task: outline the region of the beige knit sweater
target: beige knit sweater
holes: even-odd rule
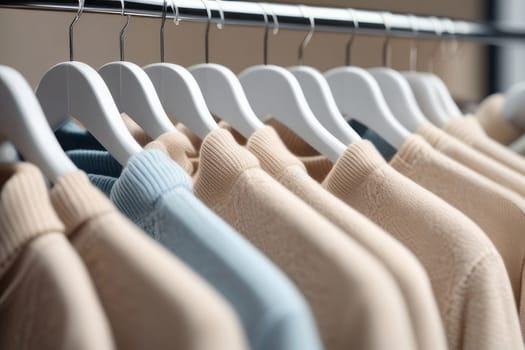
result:
[[[486,98],[480,105],[475,115],[480,124],[489,137],[505,145],[507,145],[513,142],[523,134],[524,130],[513,124],[509,121],[503,118],[502,111],[505,100],[504,94],[494,94]]]
[[[477,119],[472,116],[467,116],[460,119],[455,119],[451,121],[444,126],[445,131],[481,152],[525,176],[525,158],[516,153],[494,140],[487,136]]]
[[[437,150],[449,157],[464,165],[482,175],[525,197],[525,177],[515,170],[504,165],[453,137],[431,124],[425,124],[418,129],[416,133],[420,135]]]
[[[350,207],[327,191],[318,183],[308,175],[301,161],[286,148],[274,130],[270,127],[265,127],[253,134],[247,142],[247,147],[258,159],[263,169],[287,188],[354,239],[382,262],[395,279],[401,289],[404,299],[409,311],[412,327],[415,332],[418,349],[446,349],[447,345],[443,327],[428,277],[424,269],[414,255],[398,242],[364,216]]]
[[[273,179],[259,167],[257,159],[246,149],[238,145],[227,130],[218,129],[208,135],[201,146],[199,169],[195,177],[194,191],[199,198],[263,252],[291,278],[309,301],[319,327],[326,349],[415,349],[416,345],[409,318],[401,293],[392,277],[376,259],[339,229]]]
[[[58,180],[51,192],[52,203],[65,225],[67,234],[87,266],[110,322],[115,336],[118,348],[123,349],[246,349],[247,347],[240,325],[232,310],[223,298],[174,256],[122,216],[103,194],[91,185],[86,175],[79,171],[63,177]]]
[[[402,146],[390,163],[396,170],[442,198],[460,210],[480,226],[494,244],[503,258],[514,293],[516,303],[508,303],[507,308],[499,310],[499,314],[490,315],[498,320],[510,330],[517,331],[514,323],[509,323],[516,312],[516,304],[520,308],[521,329],[525,330],[524,298],[525,294],[525,288],[521,288],[525,280],[525,201],[522,197],[443,155],[436,151],[422,139],[418,136],[411,136]]]
[[[0,165],[1,198],[0,207],[0,348],[26,350],[115,349],[109,324],[86,269],[78,256],[63,234],[65,228],[56,215],[50,203],[44,178],[37,168],[27,163]]]
[[[351,145],[335,165],[323,183],[325,188],[366,215],[401,241],[418,257],[429,274],[444,323],[450,349],[521,349],[522,343],[519,328],[512,326],[516,324],[516,312],[512,310],[513,304],[512,291],[503,262],[495,248],[483,231],[463,214],[439,198],[408,179],[389,166],[369,141],[360,141]]]

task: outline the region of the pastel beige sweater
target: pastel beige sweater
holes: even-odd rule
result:
[[[81,260],[64,236],[64,225],[60,222],[51,205],[43,176],[37,168],[27,163],[0,165],[1,198],[0,203],[0,349],[30,350],[115,349],[109,324],[88,274]]]
[[[326,349],[416,349],[415,340],[401,293],[391,276],[377,260],[343,232],[272,178],[260,168],[258,161],[248,150],[238,145],[227,130],[219,129],[209,134],[202,143],[199,170],[195,176],[194,192],[201,200],[263,252],[292,279],[305,296],[311,306],[320,330]]]
[[[482,175],[525,197],[525,177],[518,172],[504,165],[453,137],[431,124],[426,124],[417,129],[417,134],[421,135],[433,148]]]
[[[477,150],[483,153],[510,168],[515,170],[525,176],[525,159],[505,146],[487,136],[477,119],[472,116],[467,116],[460,119],[455,119],[451,121],[444,126],[444,130],[455,137]]]
[[[121,215],[108,199],[91,184],[83,172],[78,171],[60,178],[51,191],[52,203],[66,227],[66,233],[86,264],[111,324],[118,348],[123,349],[219,349],[226,350],[247,348],[241,328],[232,310],[223,298],[174,256]]]
[[[424,269],[414,255],[398,242],[364,216],[350,207],[327,191],[306,173],[304,166],[299,159],[290,153],[273,129],[267,126],[255,132],[247,142],[247,147],[258,159],[263,169],[288,189],[327,218],[379,259],[395,279],[401,290],[410,315],[412,328],[415,332],[418,349],[446,349],[447,345],[443,327],[428,277]]]
[[[520,196],[432,149],[420,136],[412,136],[404,143],[390,163],[397,170],[401,173],[445,200],[452,205],[460,210],[481,227],[495,245],[503,259],[514,293],[516,303],[508,303],[507,308],[499,310],[500,314],[490,315],[497,319],[509,329],[517,331],[515,324],[509,323],[516,314],[516,304],[520,308],[521,330],[525,330],[525,289],[521,287],[525,281],[525,200]]]
[[[475,116],[486,133],[491,138],[502,144],[507,145],[513,142],[523,134],[524,130],[513,124],[509,121],[503,118],[502,111],[505,100],[504,94],[494,94],[484,99],[476,112]]]
[[[484,232],[461,212],[397,172],[385,162],[369,141],[359,141],[349,146],[322,183],[325,188],[370,218],[402,242],[417,256],[429,275],[444,323],[450,349],[522,349],[521,336],[516,321],[512,291],[502,259]]]

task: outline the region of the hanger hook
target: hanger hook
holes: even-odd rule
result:
[[[419,30],[416,17],[413,15],[409,15],[409,19],[412,32],[414,35],[410,42],[409,61],[409,70],[412,71],[416,71],[417,69],[418,49],[416,41],[417,40],[416,38],[418,34]]]
[[[172,11],[174,14],[174,23],[177,27],[179,25],[181,21],[180,16],[178,5],[175,2],[175,0],[171,0],[170,4],[172,9]]]
[[[310,24],[310,29],[308,33],[303,40],[299,48],[298,53],[298,57],[299,65],[303,65],[304,59],[304,51],[307,46],[311,40],[313,36],[315,29],[315,20],[314,16],[310,13],[310,11],[305,11],[309,8],[303,5],[298,5],[299,8],[303,17],[307,17],[307,16],[306,12],[308,12],[308,17]]]
[[[449,18],[444,18],[440,20],[442,21],[444,30],[448,31],[451,35],[453,39],[452,40],[452,50],[450,51],[449,58],[453,58],[457,56],[459,54],[461,46],[459,41],[457,38],[456,34],[455,25],[453,21]]]
[[[382,17],[386,35],[385,34],[385,39],[383,45],[383,49],[382,53],[383,59],[383,66],[388,67],[390,67],[390,32],[391,28],[389,19],[388,17],[392,14],[389,12],[383,12],[381,15]]]
[[[217,4],[219,12],[220,20],[217,24],[217,28],[220,30],[222,30],[224,26],[225,20],[224,13],[220,0],[215,0]]]
[[[205,7],[206,12],[208,17],[207,22],[205,33],[205,63],[209,63],[209,34],[212,16],[212,14],[207,2],[207,0],[201,0],[201,1]]]
[[[167,0],[163,0],[163,5],[161,21],[160,32],[160,62],[163,63],[165,62],[165,41],[164,30],[167,14]]]
[[[79,7],[76,15],[70,24],[69,29],[69,51],[70,61],[74,61],[73,38],[74,34],[74,27],[75,25],[79,20],[83,12],[84,8],[84,0],[79,0]]]
[[[349,38],[346,44],[345,53],[345,64],[346,66],[350,66],[351,60],[351,47],[352,47],[355,36],[355,30],[359,28],[359,23],[355,14],[355,10],[350,8],[348,9],[347,9],[354,26],[354,31],[352,32],[351,33]]]
[[[441,39],[443,31],[443,26],[440,20],[436,17],[432,17],[430,18],[433,24],[434,30],[438,39],[438,43],[434,47],[431,57],[429,58],[428,69],[431,72],[435,71],[434,70],[434,57],[440,52],[441,52],[442,45],[442,41]]]
[[[122,28],[120,32],[119,40],[120,60],[121,61],[125,61],[124,57],[125,49],[124,51],[125,39],[125,33],[129,24],[131,15],[130,17],[129,13],[127,16],[126,22]],[[121,0],[122,10],[120,15],[125,16],[125,0]]]
[[[258,3],[261,8],[262,9],[265,23],[265,28],[263,46],[263,57],[264,65],[268,65],[268,50],[269,44],[268,46],[269,38],[269,25],[268,12],[272,17],[273,21],[273,25],[272,34],[275,35],[279,32],[279,25],[277,16],[274,11],[268,10],[265,3]]]

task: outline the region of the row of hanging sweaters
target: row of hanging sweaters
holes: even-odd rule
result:
[[[0,242],[0,349],[160,349],[349,350],[418,349],[483,350],[524,349],[525,311],[522,304],[525,255],[525,159],[518,152],[523,130],[501,117],[503,95],[488,96],[475,114],[453,119],[441,128],[429,123],[422,125],[395,150],[371,130],[352,122],[363,138],[350,144],[335,163],[322,156],[286,126],[273,118],[246,139],[225,122],[201,140],[182,124],[153,140],[126,114],[121,115],[127,128],[143,149],[121,166],[89,132],[70,121],[54,133],[63,148],[79,170],[60,177],[50,187],[38,168],[28,162],[1,163]]]

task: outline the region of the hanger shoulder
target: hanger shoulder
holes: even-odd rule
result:
[[[426,122],[426,118],[418,105],[415,97],[406,79],[398,72],[392,69],[380,67],[381,68],[373,68],[368,70],[377,82],[389,107],[398,120],[409,130],[413,132]]]
[[[449,119],[455,119],[461,117],[463,114],[458,106],[452,97],[450,92],[445,84],[441,78],[434,74],[430,73],[422,73],[426,76],[429,81],[433,86],[436,92],[436,93],[449,117]]]
[[[281,67],[270,65],[261,65],[248,68],[240,74],[239,78],[251,105],[258,117],[270,115],[275,118],[295,132],[319,152],[335,162],[347,147],[327,131],[318,121],[309,106],[297,80],[289,71]]]
[[[141,147],[133,138],[127,129],[114,102],[110,92],[99,74],[92,68],[86,64],[74,61],[57,64],[48,71],[41,80],[36,90],[36,94],[50,124],[55,129],[72,117],[80,121],[95,137],[121,164],[125,164],[130,156],[140,151]]]
[[[311,67],[305,66],[296,66],[288,68],[298,81],[307,100],[310,107],[322,125],[331,133],[346,145],[353,143],[361,138],[344,119],[337,106],[329,86],[323,75],[317,70]]]
[[[37,165],[50,180],[54,182],[60,177],[76,170],[75,166],[65,154],[56,139],[49,125],[34,93],[29,85],[19,72],[6,66],[0,66],[0,134],[10,140],[27,160]]]
[[[505,94],[505,98],[502,110],[502,117],[507,120],[521,127],[521,128],[525,128],[525,82],[524,82],[513,85]]]
[[[207,106],[198,84],[187,69],[179,65],[168,63],[156,63],[144,67],[144,70],[151,80],[156,90],[161,102],[168,114],[181,122],[193,132],[201,139],[218,127]]]
[[[339,67],[326,72],[325,75],[335,100],[341,113],[348,118],[357,120],[375,131],[394,147],[398,149],[404,141],[410,134],[399,122],[394,116],[390,110],[382,94],[379,86],[370,73],[367,72],[363,69],[355,67]]]
[[[227,122],[247,138],[264,125],[257,117],[253,111],[247,99],[241,84],[236,75],[229,68],[216,64],[200,64],[189,67],[189,70],[199,85],[208,106],[212,112]]]
[[[133,63],[120,61],[106,64],[100,68],[98,72],[104,80],[111,93],[116,104],[120,111],[126,113],[143,128],[150,137],[155,138],[167,132],[176,130],[166,114],[158,97],[154,86],[146,73],[137,65]]]

